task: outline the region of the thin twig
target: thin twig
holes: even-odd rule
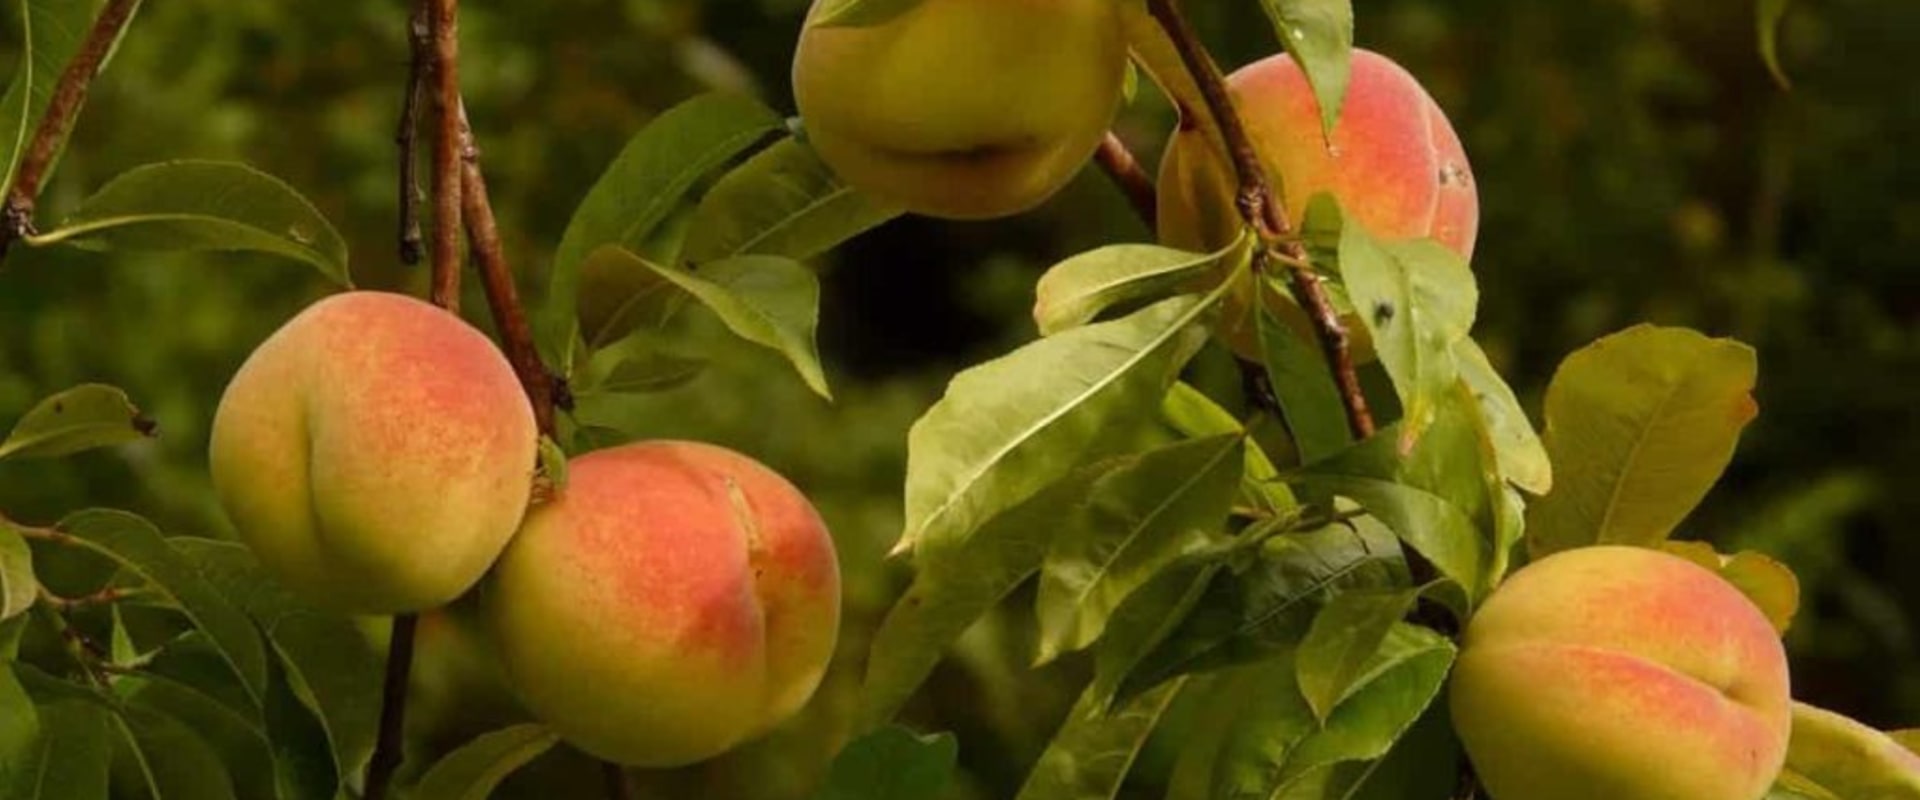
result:
[[[69,598],[55,595],[43,589],[39,599],[54,609],[64,611],[93,606],[110,604],[120,600],[134,597],[144,594],[143,590],[117,587],[108,587],[90,594]]]
[[[459,108],[457,13],[458,0],[431,0],[432,10],[430,17],[434,56],[432,65],[435,130],[432,179],[433,185],[432,299],[435,304],[457,313],[459,300],[462,179]]]
[[[363,800],[384,800],[396,769],[401,762],[409,677],[414,650],[417,615],[403,614],[393,617],[390,635],[379,725],[375,747],[368,768]]]
[[[1265,246],[1255,251],[1254,275],[1267,275],[1272,269],[1285,269],[1297,299],[1307,310],[1318,339],[1334,373],[1353,434],[1362,439],[1374,434],[1375,425],[1352,361],[1348,335],[1318,276],[1308,265],[1309,257],[1294,233],[1282,199],[1274,193],[1257,152],[1233,103],[1222,73],[1179,8],[1179,0],[1148,0],[1149,13],[1169,36],[1183,64],[1195,82],[1221,133],[1236,174],[1238,188],[1234,199],[1241,216],[1259,234]]]
[[[463,212],[471,250],[481,277],[490,308],[503,341],[505,351],[532,405],[540,432],[550,436],[555,432],[555,379],[542,362],[533,341],[530,325],[518,296],[513,274],[506,258],[474,139],[463,103],[457,113],[462,145],[462,168]]]
[[[1125,143],[1114,133],[1109,130],[1095,154],[1095,160],[1123,192],[1139,216],[1151,230],[1157,225],[1157,201],[1155,184]]]
[[[417,148],[421,100],[426,91],[430,68],[433,42],[429,0],[415,0],[408,28],[408,36],[410,55],[408,76],[396,138],[399,160],[399,238],[398,253],[402,262],[408,265],[418,264],[422,258],[423,238],[419,215],[419,207],[422,197],[417,176],[418,157]]]
[[[37,200],[48,171],[85,103],[91,84],[107,55],[137,8],[141,0],[110,0],[101,10],[73,58],[67,64],[31,140],[26,146],[0,212],[0,259],[4,259],[13,242],[35,233],[33,219]]]

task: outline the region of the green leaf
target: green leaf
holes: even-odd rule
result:
[[[31,550],[23,537],[5,520],[0,517],[0,622],[24,613],[37,600],[38,584],[33,568]]]
[[[594,258],[620,258],[633,260],[702,302],[736,335],[781,353],[790,361],[810,388],[825,398],[832,398],[820,361],[815,340],[820,291],[816,275],[797,262],[778,256],[742,256],[708,264],[695,273],[647,262],[626,251],[610,247],[595,253]]]
[[[358,628],[347,618],[308,606],[266,575],[252,554],[238,543],[182,537],[168,541],[197,566],[208,581],[255,620],[275,652],[277,667],[269,670],[274,681],[267,698],[266,713],[280,722],[269,721],[268,735],[282,764],[290,767],[289,755],[311,752],[306,743],[309,724],[318,724],[332,748],[340,776],[357,774],[371,752],[380,703],[381,661]],[[304,720],[301,708],[313,716]]]
[[[1792,729],[1782,782],[1812,797],[1829,796],[1839,798],[1920,798],[1920,757],[1886,734],[1844,716],[1800,702],[1793,703]]]
[[[1111,615],[1103,634],[1094,649],[1094,678],[1086,692],[1098,713],[1107,713],[1126,679],[1143,660],[1171,636],[1192,615],[1211,584],[1220,573],[1255,556],[1248,547],[1238,542],[1188,554],[1161,570],[1126,599]]]
[[[1715,572],[1745,594],[1782,635],[1788,630],[1799,606],[1800,594],[1798,579],[1787,566],[1761,553],[1750,551],[1742,551],[1730,556],[1720,554],[1708,543],[1691,541],[1668,541],[1661,544],[1661,550],[1677,555]]]
[[[145,707],[129,705],[115,721],[121,736],[113,770],[116,782],[125,781],[145,789],[141,793],[154,800],[233,800],[235,796],[231,778],[218,753],[190,728],[172,717]]]
[[[901,214],[901,209],[885,205],[843,183],[810,146],[791,136],[758,153],[722,177],[702,199],[694,216],[683,255],[695,265],[739,255],[764,254],[805,261]]]
[[[619,362],[605,378],[593,387],[594,391],[622,394],[636,394],[668,391],[686,385],[703,374],[710,362],[706,358],[689,357],[651,350]]]
[[[91,249],[143,252],[216,251],[257,251],[305,262],[339,285],[351,287],[346,242],[314,205],[286,182],[244,164],[208,161],[176,161],[139,166],[115,177],[52,230],[27,239],[38,247],[64,242]]]
[[[1136,756],[1179,691],[1183,682],[1177,681],[1136,697],[1110,714],[1101,711],[1091,694],[1084,692],[1028,776],[1015,800],[1110,800],[1116,796]]]
[[[1048,336],[1089,323],[1102,312],[1122,303],[1164,298],[1184,284],[1207,273],[1235,252],[1244,250],[1244,242],[1236,242],[1217,253],[1199,254],[1153,245],[1127,244],[1111,245],[1074,256],[1050,268],[1035,285],[1036,299],[1032,314],[1041,335]]]
[[[1510,386],[1496,371],[1479,345],[1468,337],[1455,344],[1453,351],[1461,377],[1479,403],[1487,434],[1502,478],[1535,495],[1545,495],[1551,490],[1553,478],[1552,467],[1545,447]]]
[[[1009,355],[962,372],[952,380],[944,397],[916,422],[909,433],[905,531],[893,552],[909,552],[925,541],[963,538],[989,519],[1111,447],[1139,410],[1154,408],[1182,368],[1204,342],[1205,332],[1195,323],[1219,299],[1219,291],[1203,299],[1183,297],[1166,300],[1121,319],[1080,328],[1034,342]]]
[[[500,782],[513,772],[546,752],[559,742],[558,735],[540,724],[520,724],[482,735],[442,758],[427,772],[410,796],[416,800],[485,800]]]
[[[1452,391],[1459,378],[1453,348],[1467,337],[1473,323],[1478,296],[1474,277],[1465,260],[1432,240],[1379,241],[1369,235],[1349,216],[1342,221],[1339,236],[1339,270],[1353,306],[1372,335],[1381,362],[1391,377],[1403,408],[1402,449],[1408,449],[1430,423],[1443,396]],[[1317,195],[1311,203],[1322,213],[1309,215],[1309,220],[1333,218],[1326,208],[1333,202],[1328,194]]]
[[[595,358],[603,351],[620,347],[641,336],[628,336],[638,331],[660,331],[687,304],[688,295],[649,265],[662,262],[623,248],[608,246],[594,251],[581,266],[578,313],[580,329],[588,352]],[[572,372],[576,376],[592,372],[589,365]]]
[[[550,436],[542,435],[539,440],[537,453],[538,473],[555,492],[565,491],[569,481],[568,458],[562,446]]]
[[[811,27],[862,27],[880,25],[914,9],[925,0],[822,0],[816,12],[810,15],[807,25]]]
[[[748,96],[709,93],[676,106],[648,124],[628,144],[592,188],[571,219],[556,253],[547,296],[548,305],[539,326],[539,343],[546,361],[568,376],[574,367],[581,266],[591,253],[608,244],[637,249],[653,229],[666,219],[699,179],[780,129],[783,120],[776,114]]]
[[[1230,434],[1245,435],[1247,431],[1238,418],[1193,386],[1184,382],[1174,382],[1162,402],[1161,414],[1167,424],[1185,437],[1194,438]],[[1253,481],[1270,481],[1280,474],[1269,457],[1253,442],[1249,441],[1246,450],[1245,477]]]
[[[1257,312],[1257,323],[1265,369],[1303,463],[1312,463],[1342,450],[1352,443],[1352,435],[1344,404],[1325,356],[1315,345],[1304,340],[1291,328],[1280,321],[1263,305]]]
[[[4,98],[0,100],[0,153],[4,153],[5,177],[0,186],[12,186],[24,150],[51,100],[64,68],[77,52],[101,4],[95,0],[69,2],[19,2],[23,38],[20,58]],[[60,150],[56,150],[56,161],[47,166],[47,175],[52,174]],[[57,147],[63,151],[66,143],[63,139]]]
[[[1354,21],[1351,0],[1262,0],[1262,4],[1285,48],[1302,67],[1320,107],[1324,134],[1330,139],[1340,113],[1350,76],[1350,56],[1353,43]]]
[[[1792,84],[1779,61],[1778,50],[1778,36],[1781,23],[1791,6],[1791,0],[1759,0],[1756,18],[1759,47],[1761,58],[1781,88],[1790,89]]]
[[[1038,662],[1045,663],[1062,653],[1084,648],[1100,637],[1111,614],[1128,596],[1178,557],[1219,540],[1244,468],[1243,436],[1229,435],[1184,442],[1146,453],[1097,480],[1087,501],[1054,525],[1055,533],[1043,570],[1036,603],[1040,626]]]
[[[322,703],[303,698],[293,683],[289,670],[294,663],[285,648],[274,642],[275,657],[269,661],[269,682],[263,710],[263,719],[280,796],[285,800],[334,800],[343,782],[358,771],[357,760],[349,762],[347,755],[338,752],[329,737],[328,720],[321,715]],[[342,741],[353,742],[353,738],[347,735]],[[310,688],[305,697],[315,697]]]
[[[1426,558],[1444,575],[1470,592],[1477,592],[1486,580],[1485,568],[1491,556],[1471,517],[1443,497],[1419,488],[1374,477],[1322,471],[1303,476],[1293,483],[1299,491],[1333,494],[1349,498],[1358,503]]]
[[[916,554],[914,582],[888,613],[873,637],[865,680],[865,718],[871,726],[889,721],[931,672],[944,653],[963,632],[1016,587],[1039,570],[1060,519],[1074,513],[1100,477],[1129,463],[1120,457],[1085,467],[990,520],[969,538],[930,541]]]
[[[277,797],[274,769],[274,755],[257,720],[243,716],[230,706],[192,686],[152,674],[121,677],[114,688],[131,706],[177,720],[204,741],[229,772],[236,795],[251,798]]]
[[[1285,678],[1298,669],[1292,658],[1284,658],[1242,669],[1221,691],[1239,690],[1241,712],[1232,721],[1214,767],[1214,798],[1296,797],[1298,792],[1330,778],[1326,771],[1341,763],[1381,759],[1420,717],[1438,694],[1456,651],[1439,633],[1400,623],[1389,631],[1377,653],[1369,660],[1347,701],[1336,708],[1323,724],[1316,721],[1305,699],[1291,689]]]
[[[1348,696],[1362,670],[1378,651],[1390,630],[1411,608],[1418,593],[1412,590],[1384,591],[1345,592],[1331,598],[1316,616],[1296,655],[1296,675],[1299,688],[1317,721],[1324,723],[1335,708]]]
[[[1268,539],[1253,566],[1215,576],[1189,614],[1121,680],[1117,698],[1128,698],[1179,675],[1209,671],[1258,660],[1292,650],[1307,633],[1318,608],[1328,595],[1354,590],[1406,587],[1408,578],[1403,555],[1392,533],[1371,519],[1363,518]],[[1294,686],[1294,679],[1289,675],[1285,685]]]
[[[40,735],[27,759],[13,775],[14,781],[4,794],[10,800],[105,800],[108,796],[108,775],[112,750],[111,727],[114,723],[112,712],[93,700],[70,699],[39,706],[38,711]]]
[[[38,713],[31,698],[16,678],[9,664],[0,663],[0,722],[0,762],[0,790],[6,790],[5,796],[14,797],[17,790],[27,779],[28,769],[36,763],[36,748],[40,741],[41,726]]]
[[[952,782],[958,754],[958,744],[951,734],[943,733],[921,736],[899,726],[888,726],[869,733],[848,744],[835,759],[821,788],[812,800],[936,800],[943,796]]]
[[[1754,350],[1730,339],[1712,339],[1691,330],[1641,325],[1602,339],[1567,358],[1557,371],[1546,395],[1546,445],[1555,469],[1555,490],[1531,505],[1527,521],[1530,549],[1537,556],[1590,544],[1654,545],[1662,541],[1700,501],[1730,461],[1741,430],[1758,412],[1752,394],[1758,373]]]
[[[122,389],[100,384],[85,384],[60,393],[41,402],[21,418],[5,440],[0,440],[0,457],[42,458],[59,457],[95,448],[116,445],[154,435],[155,423],[141,414]]]
[[[151,523],[135,515],[106,509],[76,512],[62,520],[56,530],[64,541],[100,554],[145,582],[165,599],[165,604],[181,611],[195,627],[205,633],[256,704],[264,688],[266,677],[265,655],[259,636],[249,619],[206,580],[191,561],[175,550]]]

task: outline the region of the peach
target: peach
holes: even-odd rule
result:
[[[792,71],[794,93],[811,144],[846,182],[880,199],[921,214],[960,219],[994,218],[1026,211],[1050,197],[1080,170],[1096,149],[1121,101],[1127,52],[1117,4],[1109,0],[926,0],[894,18],[866,27],[825,27],[815,24],[824,0],[816,0],[800,39]]]
[[[1783,647],[1765,616],[1730,583],[1691,562],[1659,551],[1621,546],[1595,546],[1564,551],[1537,561],[1516,573],[1488,599],[1469,624],[1452,677],[1450,697],[1454,725],[1486,789],[1495,800],[1634,798],[1638,800],[1754,800],[1764,795],[1783,765],[1791,722],[1788,669]]]
[[[381,615],[445,605],[477,582],[513,536],[528,504],[538,439],[532,411],[507,361],[486,337],[454,315],[407,296],[374,292],[353,292],[329,297],[302,311],[260,345],[231,380],[215,415],[209,451],[212,478],[219,500],[244,541],[273,575],[310,602],[340,610]]]
[[[1228,77],[1229,90],[1259,156],[1296,226],[1302,223],[1310,199],[1321,191],[1334,193],[1346,214],[1375,236],[1383,239],[1432,238],[1469,260],[1477,237],[1478,201],[1471,168],[1461,143],[1443,111],[1412,75],[1385,56],[1357,48],[1352,52],[1350,84],[1330,140],[1324,133],[1319,104],[1298,64],[1287,55],[1276,55],[1243,67]],[[1232,242],[1242,225],[1234,204],[1236,180],[1222,143],[1195,127],[1175,132],[1160,165],[1159,237],[1167,246],[1209,253]],[[1246,290],[1231,297],[1223,319],[1227,339],[1245,357],[1257,356]],[[1308,322],[1289,299],[1268,290],[1267,306],[1301,331]],[[1353,323],[1348,329],[1364,334],[1362,326]]]
[[[593,452],[570,462],[570,483],[559,498],[535,509],[499,563],[483,598],[509,680],[527,708],[576,746],[603,759],[646,768],[683,765],[714,756],[770,729],[803,707],[823,676],[838,634],[839,574],[830,533],[807,499],[788,481],[752,459],[718,446],[659,440]]]

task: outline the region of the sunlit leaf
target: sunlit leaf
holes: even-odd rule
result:
[[[958,754],[958,744],[951,734],[919,735],[899,726],[888,726],[874,731],[848,744],[835,759],[822,788],[813,796],[813,800],[938,800],[951,785]]]
[[[1552,489],[1552,468],[1546,449],[1511,388],[1492,366],[1485,353],[1470,337],[1456,343],[1453,351],[1461,377],[1479,403],[1501,475],[1505,479],[1535,495],[1546,495]]]
[[[593,259],[630,259],[702,302],[736,335],[786,356],[810,388],[823,397],[831,398],[815,341],[820,292],[816,274],[790,259],[774,256],[741,256],[704,265],[697,273],[647,262],[619,248],[608,247],[594,253]]]
[[[1817,790],[1838,798],[1920,798],[1920,757],[1886,734],[1844,716],[1800,702],[1794,702],[1790,742],[1781,782],[1817,797]]]
[[[38,586],[33,567],[31,551],[24,538],[4,519],[0,519],[0,621],[12,618],[24,612],[36,601]]]
[[[1323,722],[1354,686],[1362,668],[1373,658],[1391,629],[1412,607],[1416,594],[1414,590],[1348,592],[1334,596],[1320,609],[1296,654],[1296,676],[1300,691],[1317,720]]]
[[[780,129],[783,120],[774,112],[747,96],[709,93],[682,103],[653,120],[628,143],[574,212],[556,252],[547,295],[549,303],[539,323],[538,338],[544,359],[566,376],[574,368],[581,266],[590,254],[606,245],[621,245],[635,251],[682,200],[700,178]]]
[[[341,286],[350,286],[347,243],[312,203],[286,182],[244,164],[208,161],[174,161],[135,167],[110,181],[53,229],[27,239],[35,246],[66,242],[93,249],[145,252],[208,251],[257,251],[305,262]]]
[[[1248,433],[1239,419],[1190,384],[1176,381],[1169,389],[1161,404],[1161,414],[1166,423],[1184,436],[1191,438]],[[1278,471],[1269,457],[1255,442],[1249,441],[1246,447],[1246,461],[1245,476],[1252,481],[1270,481],[1278,476]]]
[[[1177,681],[1136,697],[1110,713],[1102,713],[1089,695],[1083,694],[1028,776],[1015,800],[1112,800],[1136,757],[1183,683]]]
[[[1163,301],[1126,317],[1073,330],[1029,344],[1011,354],[958,374],[943,398],[915,423],[909,435],[905,531],[894,552],[912,551],[921,541],[964,537],[987,520],[1102,453],[1141,409],[1154,409],[1178,372],[1204,341],[1204,330],[1196,323],[1218,298],[1218,292],[1204,299],[1184,297]]]
[[[559,740],[557,734],[540,724],[520,724],[481,735],[436,762],[423,777],[410,797],[420,800],[485,800],[503,779],[555,746]]]
[[[1719,554],[1710,544],[1693,541],[1668,541],[1661,544],[1661,549],[1684,558],[1717,573],[1747,596],[1762,612],[1779,632],[1784,633],[1789,629],[1800,602],[1799,583],[1791,569],[1770,557],[1754,551],[1742,551],[1730,556]]]
[[[1039,662],[1048,661],[1061,653],[1085,648],[1103,633],[1109,616],[1129,595],[1177,557],[1215,541],[1224,525],[1244,466],[1243,437],[1230,435],[1185,442],[1141,455],[1124,468],[1102,475],[1077,513],[1058,522],[1042,575],[1036,607],[1040,622]]]
[[[1545,442],[1556,472],[1553,492],[1531,504],[1527,520],[1530,549],[1537,556],[1579,546],[1602,543],[1651,546],[1665,539],[1704,496],[1730,461],[1741,430],[1758,412],[1752,395],[1758,366],[1753,349],[1732,340],[1712,339],[1691,330],[1640,325],[1602,339],[1564,360],[1547,391]]]
[[[722,177],[702,198],[688,234],[684,256],[696,265],[738,255],[765,254],[805,261],[899,215],[901,210],[883,204],[843,183],[807,144],[788,137],[752,157]]]
[[[1105,310],[1129,302],[1165,298],[1182,285],[1214,269],[1223,260],[1244,247],[1238,242],[1219,252],[1202,255],[1155,245],[1129,244],[1112,245],[1076,255],[1050,268],[1036,284],[1033,317],[1042,336],[1049,336],[1090,322]]]
[[[5,439],[0,441],[0,459],[58,457],[90,449],[134,441],[154,434],[155,422],[140,413],[121,389],[101,384],[85,384],[60,393],[41,402],[21,418]]]
[[[1354,20],[1351,0],[1262,0],[1262,4],[1284,47],[1301,66],[1314,93],[1321,111],[1323,131],[1329,139],[1339,116],[1350,75],[1350,55],[1353,42]]]

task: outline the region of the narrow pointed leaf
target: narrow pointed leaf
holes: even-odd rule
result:
[[[1243,437],[1231,435],[1185,442],[1141,455],[1126,468],[1109,473],[1096,482],[1084,509],[1058,526],[1043,571],[1036,606],[1041,624],[1039,661],[1046,662],[1059,654],[1087,647],[1104,632],[1108,617],[1129,595],[1175,559],[1216,540],[1224,526],[1244,466]]]
[[[8,664],[0,661],[0,719],[5,721],[0,727],[0,790],[5,790],[4,796],[13,797],[28,779],[32,768],[37,766],[36,752],[41,745],[41,723],[32,699],[21,685]]]
[[[1153,245],[1125,244],[1107,246],[1071,257],[1048,270],[1036,284],[1033,317],[1043,337],[1089,323],[1105,310],[1124,303],[1163,298],[1174,293],[1180,286],[1212,270],[1233,252],[1243,249],[1238,242],[1217,253],[1200,254]]]
[[[0,440],[0,458],[43,458],[63,456],[90,449],[134,441],[154,434],[155,422],[140,413],[122,389],[100,384],[85,384],[60,393],[39,403],[20,420],[4,440]]]
[[[1920,757],[1886,734],[1844,716],[1797,701],[1793,705],[1791,736],[1782,781],[1790,786],[1798,782],[1813,797],[1819,790],[1837,798],[1920,798]]]
[[[1350,75],[1350,57],[1354,32],[1354,18],[1351,0],[1262,0],[1262,4],[1286,50],[1303,69],[1320,107],[1323,131],[1329,139],[1339,116]]]
[[[805,261],[903,213],[843,183],[810,146],[791,136],[758,153],[720,179],[702,199],[695,214],[684,252],[686,260],[698,264],[740,255],[765,254]]]
[[[1380,648],[1390,630],[1411,608],[1417,594],[1414,590],[1349,592],[1333,596],[1317,614],[1296,655],[1296,675],[1299,689],[1318,722],[1325,722],[1335,707],[1346,698],[1362,670]]]
[[[114,178],[53,229],[28,239],[36,246],[67,242],[86,248],[140,252],[253,251],[276,255],[308,264],[339,285],[350,287],[347,243],[311,202],[284,181],[241,163],[207,161],[173,161],[137,167]]]
[[[146,790],[141,793],[154,800],[233,800],[235,796],[231,778],[218,753],[193,730],[170,716],[140,705],[131,705],[124,710],[116,721],[121,745],[125,750],[115,766],[116,781],[125,780]]]
[[[1034,342],[1004,357],[959,373],[943,397],[910,430],[906,492],[907,527],[894,552],[909,552],[923,541],[965,537],[990,518],[1108,450],[1143,409],[1153,409],[1182,368],[1204,341],[1204,332],[1196,323],[1219,296],[1180,297],[1158,303],[1121,319],[1080,328]]]
[[[1640,325],[1600,340],[1563,361],[1547,392],[1545,442],[1555,470],[1555,489],[1528,508],[1529,549],[1537,556],[1577,546],[1606,543],[1651,546],[1663,541],[1700,501],[1730,461],[1742,428],[1758,414],[1752,394],[1758,372],[1754,350],[1733,340],[1712,339],[1691,330]]]
[[[539,327],[539,342],[546,359],[564,374],[571,374],[574,363],[581,266],[592,252],[606,245],[621,245],[636,251],[660,222],[668,218],[699,179],[781,128],[780,116],[753,99],[740,95],[706,94],[680,104],[651,122],[627,144],[574,212],[556,252],[548,290],[548,305]]]
[[[1263,306],[1256,314],[1264,364],[1268,377],[1303,463],[1312,463],[1342,450],[1352,442],[1352,435],[1344,404],[1325,356],[1315,345],[1306,341]]]
[[[1183,684],[1178,681],[1139,696],[1108,714],[1097,711],[1091,698],[1084,694],[1069,713],[1067,719],[1028,776],[1015,800],[1110,800],[1115,797],[1140,750]]]
[[[12,186],[24,150],[52,98],[65,67],[77,52],[100,6],[98,1],[76,2],[19,2],[17,6],[23,39],[20,46],[20,60],[14,66],[6,94],[0,101],[0,153],[4,153],[5,175],[0,186]],[[49,175],[58,161],[48,166]],[[58,147],[64,149],[64,139]]]
[[[507,776],[546,752],[559,742],[558,736],[542,724],[521,724],[484,734],[442,758],[431,767],[410,796],[416,800],[485,800]]]
[[[30,608],[37,598],[38,585],[33,568],[31,551],[24,538],[4,520],[0,518],[0,622],[21,614]]]
[[[100,704],[90,700],[69,699],[38,706],[40,735],[26,761],[13,775],[13,781],[4,795],[11,800],[107,800],[113,735],[113,714]]]
[[[1455,343],[1454,354],[1461,377],[1479,403],[1501,476],[1515,485],[1535,495],[1545,495],[1551,490],[1553,481],[1552,467],[1544,445],[1511,388],[1492,366],[1485,353],[1476,342],[1469,338]]]

